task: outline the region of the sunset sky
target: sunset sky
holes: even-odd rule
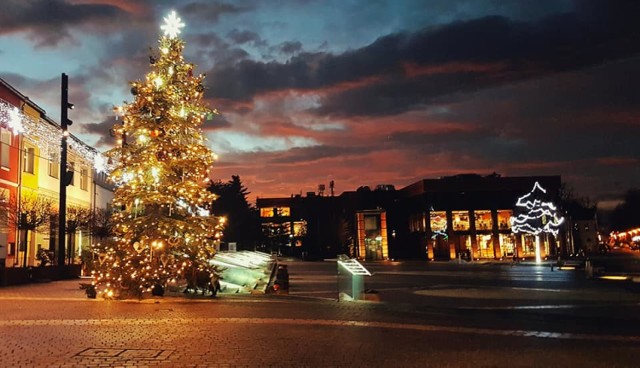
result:
[[[175,9],[187,26],[181,35],[186,41],[185,58],[207,75],[205,97],[221,114],[204,126],[214,151],[220,155],[213,176],[225,181],[238,174],[251,193],[250,198],[305,193],[334,180],[337,194],[365,185],[394,184],[398,189],[421,179],[466,173],[490,174],[494,171],[504,176],[559,175],[581,195],[589,196],[605,207],[614,203],[627,189],[640,186],[640,1],[481,0],[241,0],[237,1],[3,0],[0,15],[0,76],[45,109],[54,120],[59,121],[60,73],[70,75],[70,100],[76,105],[71,132],[101,150],[107,150],[114,142],[107,132],[115,121],[112,107],[133,99],[128,82],[143,77],[149,70],[150,48],[156,48],[163,16]]]

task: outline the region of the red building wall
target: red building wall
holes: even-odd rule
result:
[[[20,151],[20,136],[12,134],[9,150],[9,167],[0,167],[0,191],[8,194],[9,198],[16,198],[18,194],[19,169]],[[6,258],[6,264],[10,265],[12,257],[12,249],[15,253],[16,235],[15,227],[9,226],[5,229],[0,229],[0,246],[4,247],[0,249],[0,263]],[[21,110],[22,102],[21,98],[17,95],[9,88],[0,82],[0,101],[8,103],[16,107]],[[7,128],[6,122],[0,121],[2,128]],[[0,216],[6,216],[6,214],[0,214]],[[14,244],[12,248],[9,244]]]

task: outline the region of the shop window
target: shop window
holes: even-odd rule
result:
[[[446,211],[431,211],[430,214],[430,226],[432,234],[437,235],[442,235],[446,234],[447,230],[447,226]]]
[[[511,229],[511,219],[513,212],[512,210],[498,210],[497,213],[498,228],[501,230],[507,230]]]
[[[456,231],[468,231],[470,227],[470,224],[468,211],[452,211],[452,221],[453,229]]]
[[[492,225],[492,218],[490,210],[474,210],[475,222],[475,226],[476,230],[492,230],[493,226]]]
[[[479,258],[494,258],[493,238],[492,235],[485,234],[483,235],[476,235],[476,241],[478,246]]]
[[[463,258],[470,259],[473,254],[472,245],[472,240],[470,235],[459,235],[458,238],[458,244],[457,251],[461,254]]]
[[[506,257],[511,257],[514,255],[515,249],[515,236],[511,234],[499,234],[499,238],[500,246],[501,256]]]

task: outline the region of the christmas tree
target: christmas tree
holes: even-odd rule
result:
[[[93,282],[98,293],[106,297],[141,296],[146,292],[162,290],[168,281],[187,280],[192,284],[204,273],[216,273],[215,269],[208,263],[215,253],[216,242],[220,237],[225,218],[210,215],[208,209],[215,196],[207,188],[209,170],[215,158],[213,153],[207,146],[201,128],[202,122],[216,113],[203,104],[203,75],[193,75],[194,65],[183,61],[184,41],[177,36],[184,25],[175,12],[171,12],[161,29],[165,32],[160,38],[158,52],[150,57],[151,70],[144,79],[130,83],[134,101],[116,108],[117,114],[123,117],[122,123],[115,124],[112,132],[120,145],[107,153],[114,166],[109,177],[116,186],[114,194],[114,237],[112,242],[99,246],[97,250],[98,268],[93,274]]]
[[[524,233],[534,235],[536,240],[535,247],[536,263],[541,263],[540,240],[541,234],[552,234],[554,237],[558,235],[560,225],[564,222],[564,218],[560,216],[556,207],[553,203],[547,199],[546,190],[541,187],[537,181],[531,192],[517,199],[516,208],[522,212],[516,217],[511,217],[512,233]]]

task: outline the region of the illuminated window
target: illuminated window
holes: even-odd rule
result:
[[[26,147],[23,156],[23,171],[27,173],[33,174],[34,172],[35,149],[35,148],[30,147]]]
[[[288,207],[278,207],[277,210],[277,215],[279,216],[286,217],[290,216],[290,208]]]
[[[475,222],[475,226],[476,230],[492,230],[492,220],[491,211],[489,210],[476,210],[475,212],[474,210]]]
[[[260,208],[260,216],[263,217],[274,217],[274,208]]]
[[[278,216],[282,217],[286,217],[290,216],[290,208],[288,207],[271,207],[267,208],[261,208],[260,211],[260,216],[263,217],[274,217]]]
[[[86,191],[88,187],[88,170],[86,167],[82,167],[81,171],[80,182],[80,187],[81,189]]]
[[[297,237],[305,236],[307,233],[307,222],[305,221],[297,221],[293,223],[294,227],[293,228],[293,235]]]
[[[465,231],[469,230],[470,226],[469,216],[468,211],[452,211],[452,220],[453,229],[457,231]]]
[[[0,128],[0,166],[8,168],[10,164],[9,155],[11,143],[11,133],[8,129]]]
[[[442,233],[446,232],[447,228],[447,224],[446,213],[445,211],[431,211],[430,214],[430,228],[433,233]]]
[[[510,222],[512,215],[513,211],[511,210],[498,210],[497,212],[497,216],[498,228],[501,230],[509,230],[511,227],[511,222]]]
[[[506,257],[510,257],[514,255],[515,249],[515,236],[511,234],[499,234],[499,238],[501,253],[502,256]]]
[[[494,258],[494,254],[493,241],[492,235],[487,234],[483,235],[476,235],[476,241],[478,246],[479,258]]]

